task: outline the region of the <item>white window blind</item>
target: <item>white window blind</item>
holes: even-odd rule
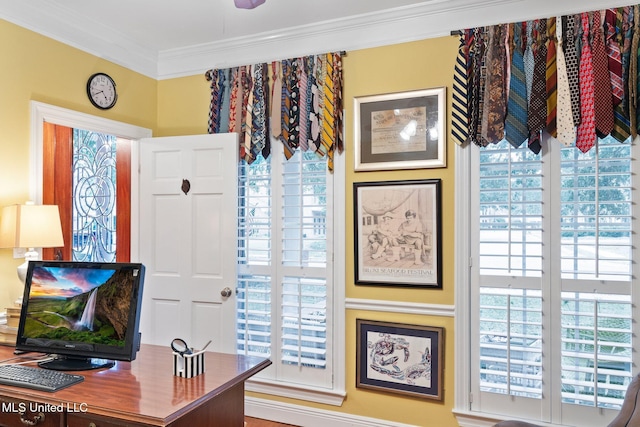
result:
[[[330,357],[331,341],[329,305],[332,283],[330,251],[332,220],[325,214],[332,209],[331,175],[327,171],[326,160],[313,153],[297,151],[288,161],[278,152],[266,160],[261,157],[250,165],[240,163],[238,205],[239,220],[238,235],[238,264],[237,351],[242,354],[258,355],[271,358],[275,365],[261,376],[275,380],[324,387],[331,387]]]
[[[611,418],[616,413],[605,410],[619,408],[632,375],[633,357],[633,309],[631,287],[633,278],[634,216],[633,153],[635,145],[606,138],[587,153],[549,141],[553,145],[537,156],[525,147],[514,149],[506,141],[480,149],[472,146],[471,201],[471,250],[473,260],[471,278],[471,356],[472,406],[473,410],[583,426],[602,425],[603,417]]]

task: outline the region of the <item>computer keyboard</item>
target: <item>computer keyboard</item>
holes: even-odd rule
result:
[[[29,388],[43,391],[54,392],[85,380],[83,376],[57,371],[20,365],[0,365],[0,384]]]

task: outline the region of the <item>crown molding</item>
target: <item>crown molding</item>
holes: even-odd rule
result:
[[[71,9],[44,1],[38,2],[7,0],[0,0],[0,18],[155,79],[159,80],[200,74],[211,68],[222,68],[340,50],[348,51],[407,42],[448,35],[451,31],[470,27],[518,21],[625,5],[624,0],[584,0],[580,2],[565,2],[553,0],[433,0],[387,10],[296,27],[244,37],[161,51],[140,44],[131,37],[114,31],[98,21],[79,15]]]

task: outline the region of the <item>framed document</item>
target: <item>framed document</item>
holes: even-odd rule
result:
[[[446,167],[445,132],[445,109],[446,87],[416,91],[359,97],[354,98],[355,136],[355,171],[363,171],[430,168]]]

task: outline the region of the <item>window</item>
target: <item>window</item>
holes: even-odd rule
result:
[[[465,320],[469,329],[469,407],[470,411],[581,426],[606,425],[620,407],[633,373],[633,303],[631,291],[634,274],[634,231],[639,230],[631,210],[639,200],[633,173],[634,158],[638,158],[635,145],[605,138],[588,153],[550,141],[543,153],[536,155],[524,147],[514,149],[505,141],[485,148],[469,147],[471,162],[468,188],[462,191],[470,197],[468,220],[469,250],[472,262],[469,272],[470,292],[464,297],[471,313]]]
[[[274,153],[266,160],[260,157],[250,165],[241,161],[239,165],[238,223],[237,353],[271,358],[273,365],[259,377],[268,380],[331,390],[338,386],[333,383],[334,365],[333,356],[337,316],[333,316],[334,284],[334,218],[344,218],[344,208],[335,207],[333,202],[337,195],[334,186],[345,186],[327,171],[326,158],[318,157],[315,153],[298,151],[287,161],[281,152]],[[334,214],[334,209],[342,209],[342,215]]]

